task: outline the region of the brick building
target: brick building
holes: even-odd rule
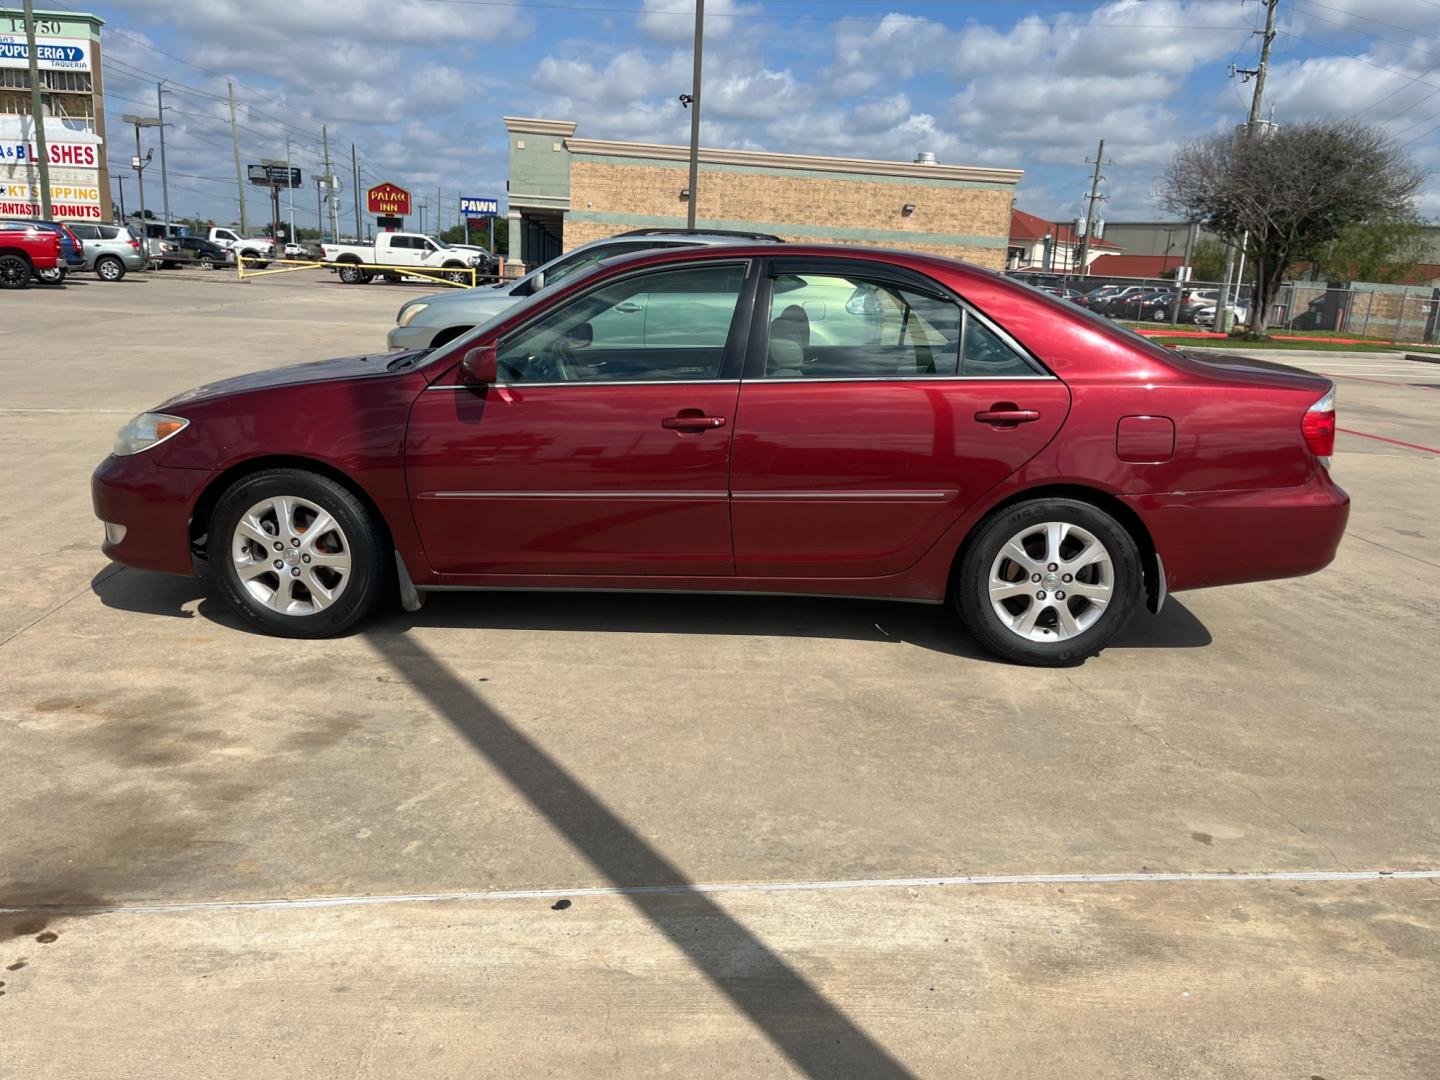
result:
[[[1022,174],[1020,170],[947,165],[924,161],[902,162],[701,148],[697,225],[772,233],[789,240],[894,247],[946,255],[1000,270],[1005,264],[1014,189]],[[650,227],[685,227],[688,206],[688,147],[576,138],[574,122],[507,116],[509,152],[508,212],[512,251],[529,267],[585,242],[632,229]]]

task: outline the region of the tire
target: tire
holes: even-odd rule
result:
[[[363,284],[368,281],[368,277],[356,263],[346,263],[340,267],[338,272],[341,282],[348,285]]]
[[[1156,308],[1152,313],[1152,321],[1159,322],[1168,322],[1168,310],[1161,308]]]
[[[208,271],[212,271],[216,269],[216,266],[213,260],[209,258],[202,258],[197,262],[198,268]]]
[[[35,276],[42,284],[56,286],[63,284],[67,271],[67,267],[58,267],[51,269],[36,271]]]
[[[28,288],[32,277],[35,273],[31,263],[23,255],[8,253],[0,255],[0,289],[23,289]]]
[[[126,269],[122,261],[114,256],[102,256],[95,261],[94,268],[97,277],[106,282],[118,282],[126,276]]]
[[[1074,664],[1099,651],[1130,619],[1141,601],[1144,573],[1135,539],[1115,518],[1092,504],[1069,498],[1039,498],[1004,508],[979,523],[960,564],[951,592],[964,624],[979,643],[1005,659],[1031,666],[1056,667]],[[1079,560],[1093,544],[1098,544],[1103,556],[1078,566],[1067,574],[1067,560]],[[1062,538],[1056,558],[1055,537]],[[1027,556],[1023,561],[1010,552]]]
[[[460,263],[444,263],[445,269],[450,269],[453,271],[440,275],[446,280],[454,284],[465,284],[470,280],[470,276],[464,269]]]
[[[271,635],[295,638],[322,638],[341,634],[363,620],[391,586],[391,546],[381,524],[355,495],[332,479],[298,468],[275,468],[243,477],[227,490],[217,504],[208,527],[208,553],[212,571],[226,602],[249,625]],[[305,534],[319,522],[318,513],[328,514],[332,522],[311,537]],[[291,524],[276,533],[283,510]],[[243,568],[254,571],[243,580]]]

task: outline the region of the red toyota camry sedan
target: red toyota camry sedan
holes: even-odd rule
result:
[[[1306,574],[1330,563],[1346,525],[1349,499],[1328,475],[1335,433],[1334,390],[1326,378],[1255,360],[1202,361],[1152,344],[1070,304],[974,266],[919,254],[820,246],[763,245],[653,251],[609,260],[437,349],[309,363],[231,379],[184,393],[127,424],[92,481],[107,556],[126,565],[187,575],[207,570],[242,619],[266,632],[300,638],[338,634],[396,595],[412,611],[430,590],[545,589],[666,590],[843,595],[953,604],[971,634],[998,655],[1033,665],[1069,664],[1097,651],[1144,606],[1157,611],[1170,591]]]

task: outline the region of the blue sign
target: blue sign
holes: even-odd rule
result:
[[[459,207],[461,214],[479,217],[498,216],[498,199],[488,197],[472,197],[460,196]]]

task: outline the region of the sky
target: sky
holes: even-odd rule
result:
[[[347,187],[340,204],[354,227],[349,182],[352,142],[361,163],[361,187],[393,180],[433,205],[440,188],[444,223],[454,222],[458,194],[505,196],[505,114],[575,120],[578,136],[687,144],[690,117],[677,98],[690,87],[694,0],[105,0],[85,6],[41,1],[36,7],[88,10],[104,18],[105,87],[113,141],[122,112],[154,111],[156,79],[169,79],[167,145],[172,213],[231,221],[237,215],[225,77],[234,78],[244,162],[285,158],[287,134],[307,188],[296,192],[296,224],[313,226],[322,124]],[[1255,0],[708,0],[701,142],[706,146],[903,160],[929,149],[944,163],[1023,168],[1016,206],[1051,219],[1081,214],[1099,139],[1105,139],[1101,216],[1117,221],[1165,218],[1154,191],[1169,155],[1186,142],[1244,121],[1254,87],[1229,71],[1256,66],[1265,11]],[[1418,202],[1423,215],[1440,219],[1440,0],[1281,0],[1264,109],[1278,123],[1354,117],[1383,125],[1431,175]],[[261,188],[246,192],[252,217],[265,217]],[[108,152],[112,162],[129,163],[128,141]]]

